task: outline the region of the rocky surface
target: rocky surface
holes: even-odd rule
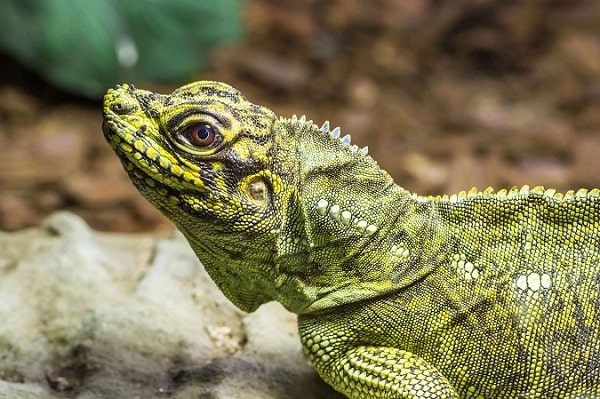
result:
[[[21,399],[74,398],[80,399],[119,398],[341,398],[320,380],[302,355],[294,316],[275,303],[265,305],[249,316],[235,309],[213,284],[180,234],[142,235],[106,234],[94,232],[78,216],[61,211],[50,216],[41,227],[14,233],[0,233],[0,398]]]

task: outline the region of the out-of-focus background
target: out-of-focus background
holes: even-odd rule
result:
[[[125,81],[153,90],[169,92],[181,84],[200,79],[222,80],[242,90],[252,101],[266,105],[281,115],[304,114],[317,123],[327,120],[351,134],[354,143],[369,146],[370,152],[401,186],[424,195],[495,186],[542,185],[560,189],[600,186],[600,2],[584,0],[446,0],[373,0],[289,1],[273,0],[168,1],[6,0],[0,2],[0,230],[14,230],[34,225],[55,209],[68,209],[84,217],[94,228],[110,231],[145,231],[171,227],[169,223],[136,192],[101,134],[101,96],[106,88]]]

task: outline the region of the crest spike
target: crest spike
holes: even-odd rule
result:
[[[340,137],[341,131],[339,127],[337,127],[330,131],[330,133],[331,137],[337,139]]]

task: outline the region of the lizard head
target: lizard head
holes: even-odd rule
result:
[[[104,133],[138,190],[180,229],[213,279],[228,298],[244,311],[252,311],[262,303],[275,299],[291,310],[299,313],[320,307],[313,304],[335,291],[341,303],[345,294],[339,289],[363,278],[351,267],[361,249],[378,230],[368,209],[376,203],[375,198],[394,185],[390,177],[363,150],[349,144],[349,137],[340,138],[339,129],[330,130],[327,122],[320,128],[304,118],[278,118],[268,109],[249,102],[240,92],[228,85],[216,82],[196,82],[182,87],[167,96],[122,85],[108,91],[104,99]]]

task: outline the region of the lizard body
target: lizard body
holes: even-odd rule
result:
[[[303,117],[279,118],[269,109],[250,103],[238,90],[219,82],[197,82],[185,86],[166,96],[122,85],[108,91],[104,101],[104,132],[139,191],[179,227],[219,288],[242,310],[252,311],[265,301],[276,300],[298,315],[299,331],[305,352],[323,379],[350,398],[600,398],[600,193],[598,189],[561,193],[540,187],[462,192],[453,196],[421,197],[398,186],[364,150],[352,144],[327,122],[320,127]]]

